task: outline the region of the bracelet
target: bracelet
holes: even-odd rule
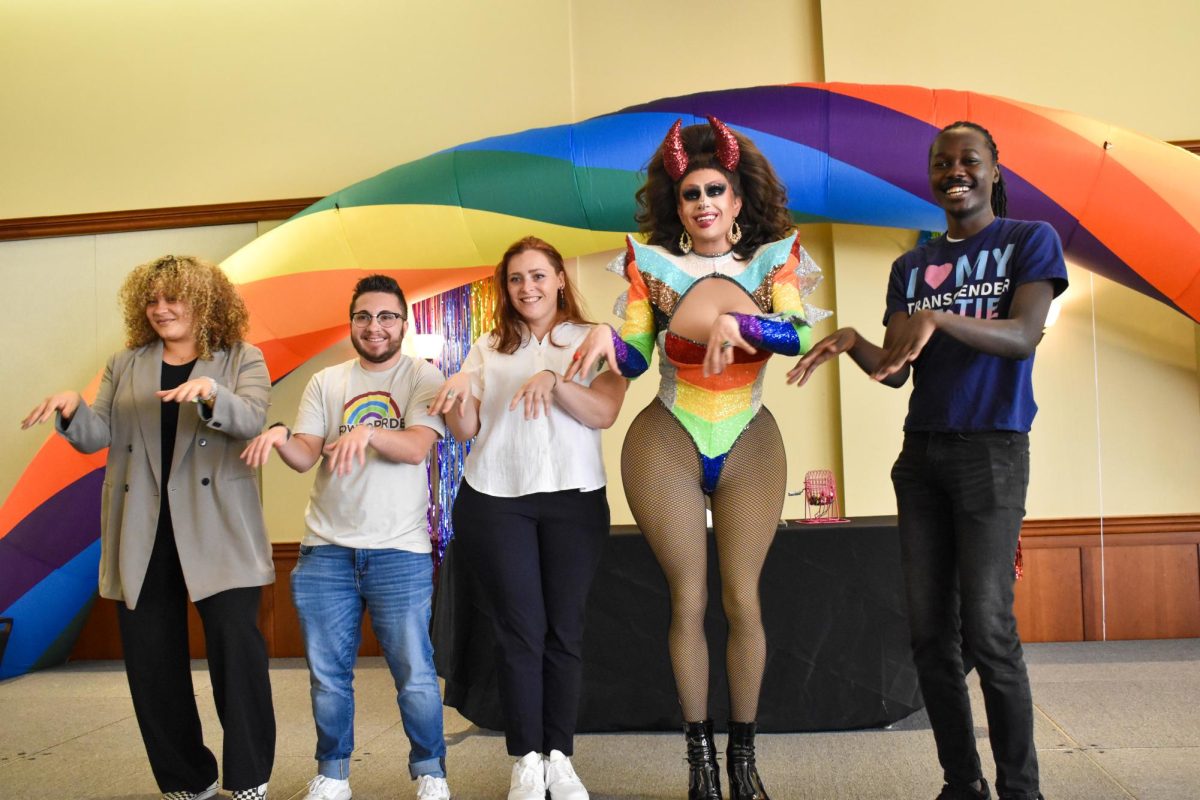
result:
[[[276,422],[269,426],[268,425],[268,430],[270,430],[279,427],[283,427],[285,431],[286,435],[285,442],[290,440],[292,433],[289,427],[285,423],[281,422]]]
[[[559,378],[558,373],[551,369],[548,368],[543,370],[545,372],[549,372],[553,376],[554,380],[554,384],[552,387],[551,391],[554,391],[557,387],[559,382]]]

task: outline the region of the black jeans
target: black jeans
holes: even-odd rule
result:
[[[475,490],[463,480],[452,513],[458,552],[464,556],[490,607],[497,644],[498,679],[509,755],[519,757],[531,752],[548,754],[555,749],[571,756],[582,682],[582,651],[586,601],[609,531],[609,513],[605,490],[546,492],[511,498],[489,496]]]
[[[1029,470],[1028,435],[998,431],[975,433],[908,433],[891,474],[898,502],[900,540],[913,654],[946,782],[958,787],[982,778],[963,666],[963,645],[977,666],[982,686],[1000,798],[1038,798],[1038,769],[1033,739],[1033,715],[1030,688],[1013,612],[1014,558],[1024,510]]]
[[[117,602],[122,645],[135,713],[156,782],[162,792],[183,791],[199,792],[217,780],[217,762],[204,743],[193,687],[188,645],[187,592],[170,523],[160,526],[135,610]],[[215,704],[223,729],[223,785],[230,790],[250,789],[268,781],[272,770],[276,733],[265,642],[257,626],[261,587],[230,589],[195,602],[204,627],[207,657]]]

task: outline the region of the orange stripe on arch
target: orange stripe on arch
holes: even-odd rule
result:
[[[279,276],[240,284],[239,290],[250,312],[251,326],[248,338],[254,344],[271,340],[287,340],[340,326],[345,336],[348,332],[349,303],[356,282],[370,273],[384,274],[396,279],[410,304],[445,291],[468,284],[492,274],[494,266],[475,266],[455,269],[380,270],[342,269]]]
[[[1194,319],[1200,320],[1200,283],[1194,265],[1200,262],[1200,194],[1195,191],[1196,157],[1178,148],[1079,115],[975,93],[917,88],[834,84],[828,90],[893,109],[939,128],[959,119],[973,119],[991,130],[999,142],[1001,161],[1070,214],[1117,257]]]
[[[75,450],[59,435],[52,432],[25,469],[0,508],[0,539],[4,538],[20,521],[54,495],[77,480],[105,463],[105,450],[89,455],[82,454]],[[81,394],[87,403],[93,403],[104,373],[100,372],[95,375]]]

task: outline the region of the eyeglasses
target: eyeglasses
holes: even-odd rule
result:
[[[377,320],[380,326],[386,329],[394,327],[398,321],[403,321],[406,317],[396,312],[388,311],[382,311],[374,315],[366,311],[360,311],[352,314],[350,318],[354,326],[358,328],[365,328],[369,326],[373,320]]]

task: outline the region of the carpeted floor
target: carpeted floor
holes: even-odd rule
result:
[[[1036,709],[1036,737],[1046,800],[1197,800],[1200,789],[1200,640],[1027,645]],[[158,796],[140,741],[120,663],[88,661],[0,683],[0,800],[152,800]],[[761,736],[758,764],[774,800],[932,800],[941,786],[931,735],[922,712],[886,730]],[[686,797],[682,736],[672,734],[580,735],[573,761],[595,800]],[[357,743],[351,782],[356,800],[414,797],[405,767],[407,748],[387,670],[379,659],[366,659],[357,671]],[[301,798],[314,769],[307,673],[302,660],[273,661],[272,677],[279,728],[276,764],[270,787],[272,800]],[[505,798],[510,765],[501,735],[478,729],[447,708],[448,763],[455,799],[470,800]],[[194,676],[210,748],[220,753],[220,734],[203,662],[196,662]],[[986,774],[993,776],[980,695],[974,687],[977,728]]]

